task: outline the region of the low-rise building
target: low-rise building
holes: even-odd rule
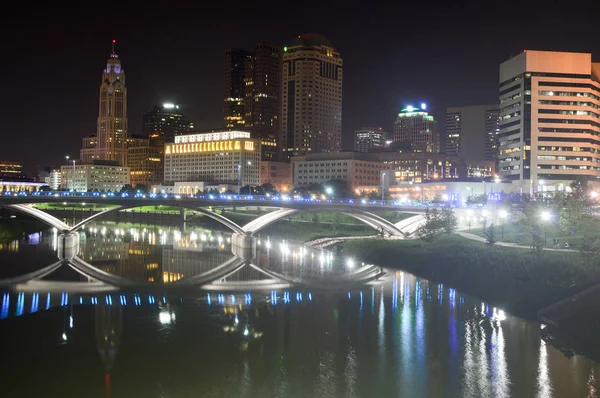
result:
[[[48,185],[52,190],[56,190],[60,189],[61,182],[62,176],[60,168],[52,168],[47,171],[47,175],[44,176],[44,183]]]
[[[142,184],[148,186],[160,184],[164,181],[164,151],[165,141],[161,138],[152,139],[140,138],[128,138],[127,159],[127,167],[129,167],[131,175],[131,185],[135,186]]]
[[[249,132],[235,131],[221,131],[212,133],[181,135],[174,138],[175,142],[165,144],[165,166],[164,177],[165,183],[169,183],[192,181],[201,181],[214,184],[227,183],[242,187],[247,185],[256,186],[260,184],[260,140],[252,139]]]
[[[269,183],[273,185],[278,191],[287,191],[291,188],[292,182],[291,168],[290,163],[283,162],[261,161],[261,185]]]
[[[494,161],[474,160],[442,154],[424,152],[402,151],[386,151],[377,153],[377,158],[386,165],[387,169],[393,170],[396,181],[401,182],[410,182],[419,183],[438,180],[453,180],[473,178],[480,179],[494,176]]]
[[[61,166],[61,188],[67,190],[81,192],[96,191],[118,191],[125,185],[130,184],[130,171],[128,167],[120,166],[118,161],[94,160],[90,163],[79,163],[75,162],[74,164]]]
[[[291,160],[294,187],[308,186],[314,184],[322,184],[332,180],[344,181],[348,183],[350,188],[353,190],[360,186],[371,185],[376,185],[381,183],[381,172],[387,170],[386,165],[381,162],[373,155],[355,152],[339,152],[337,153],[328,153],[310,154],[303,156],[293,157]]]

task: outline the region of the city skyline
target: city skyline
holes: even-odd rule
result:
[[[354,130],[365,125],[378,125],[390,132],[395,116],[405,104],[426,101],[435,119],[443,121],[446,107],[492,103],[498,98],[498,72],[500,64],[525,49],[600,53],[600,44],[593,41],[593,24],[589,15],[551,5],[543,8],[523,5],[509,32],[502,30],[501,6],[440,8],[427,11],[435,29],[421,30],[411,20],[398,32],[386,21],[402,10],[399,5],[383,10],[369,10],[353,7],[341,10],[339,20],[331,22],[326,12],[312,15],[310,7],[288,17],[279,9],[257,21],[264,21],[264,28],[247,14],[253,10],[238,10],[227,17],[218,12],[204,17],[214,22],[192,26],[179,19],[158,28],[150,21],[164,16],[145,10],[139,22],[130,16],[137,10],[126,8],[108,29],[100,16],[82,11],[80,18],[66,20],[68,28],[61,32],[44,24],[60,25],[60,10],[36,8],[33,13],[46,13],[48,22],[23,23],[21,30],[3,36],[16,38],[6,41],[6,52],[13,54],[14,61],[1,67],[9,78],[8,87],[16,95],[4,97],[2,104],[9,116],[0,136],[4,139],[27,136],[39,146],[11,145],[0,149],[0,158],[23,161],[27,171],[61,162],[65,155],[77,156],[82,138],[95,132],[97,113],[97,70],[110,52],[110,40],[117,39],[116,50],[128,70],[128,114],[130,135],[141,132],[142,117],[155,103],[174,102],[182,105],[182,112],[200,128],[211,128],[221,125],[222,89],[222,54],[227,47],[252,48],[253,42],[264,41],[285,45],[300,33],[316,32],[328,38],[344,58],[342,148],[351,149]],[[558,32],[537,29],[549,23],[579,28]],[[486,20],[486,28],[460,22]],[[379,22],[374,29],[367,29],[369,17]],[[52,117],[68,108],[70,118]],[[178,10],[179,14],[194,16],[194,9],[188,13]],[[61,93],[60,101],[55,99],[57,91]],[[460,25],[473,27],[456,29]],[[487,51],[473,51],[483,47]]]

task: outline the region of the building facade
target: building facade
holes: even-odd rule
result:
[[[439,142],[440,142],[437,124],[433,117],[426,112],[426,104],[422,104],[420,109],[409,105],[399,113],[397,119],[394,124],[394,134],[393,141],[401,143],[409,143],[414,150],[432,153],[439,153]]]
[[[89,163],[96,159],[97,137],[96,135],[91,135],[82,139],[82,147],[80,150],[80,156],[79,158],[82,163]]]
[[[155,105],[152,110],[143,115],[143,123],[142,132],[145,138],[157,138],[161,139],[165,142],[174,142],[175,135],[182,135],[187,134],[194,129],[194,124],[186,120],[184,116],[180,111],[179,105],[169,103],[165,103],[161,105]]]
[[[165,163],[164,180],[169,183],[192,181],[198,181],[214,183],[239,183],[241,187],[248,185],[255,186],[260,184],[260,141],[252,138],[249,132],[233,131],[224,131],[220,132],[177,136],[174,143],[167,143],[165,147]]]
[[[290,163],[284,162],[261,161],[261,186],[268,183],[272,185],[279,191],[288,191],[292,185],[292,176]]]
[[[483,179],[494,175],[494,162],[482,160],[473,160],[461,157],[423,152],[400,152],[386,151],[377,153],[377,158],[386,165],[386,169],[393,170],[395,180],[399,182],[410,182],[419,183],[438,180],[469,179]]]
[[[472,159],[477,159],[495,161],[497,152],[497,143],[499,124],[499,106],[496,104],[492,105],[487,105],[456,107],[447,108],[446,117],[446,138],[445,153],[448,155],[460,156]]]
[[[164,139],[160,137],[150,139],[142,138],[129,138],[127,152],[127,166],[130,170],[130,184],[135,187],[140,184],[145,185],[148,187],[162,183],[164,179],[164,150],[165,144]]]
[[[381,149],[386,147],[386,143],[388,135],[381,127],[364,127],[361,129],[355,131],[354,138],[354,152],[360,152],[367,153],[373,149]]]
[[[310,153],[331,152],[339,152],[341,148],[342,98],[343,64],[341,56],[327,39],[319,35],[313,34],[298,36],[289,47],[284,47],[283,60],[282,93],[282,117],[283,147],[287,152],[286,158]]]
[[[125,85],[125,72],[121,65],[119,57],[114,51],[114,47],[115,41],[113,41],[113,49],[107,61],[106,67],[103,71],[102,76],[102,82],[100,87],[99,106],[99,115],[97,121],[97,141],[95,153],[95,159],[114,161],[118,161],[121,165],[125,165],[126,159],[127,115],[127,89]]]
[[[281,155],[281,128],[280,124],[281,104],[281,47],[267,43],[263,42],[256,44],[253,52],[236,49],[227,49],[225,56],[225,85],[223,115],[225,127],[231,129],[241,129],[252,132],[252,137],[261,140],[262,159],[273,161],[280,159]]]
[[[14,181],[27,179],[23,171],[23,167],[21,162],[13,161],[0,160],[0,180],[9,180]]]
[[[52,190],[60,190],[62,176],[60,168],[52,168],[47,171],[47,175],[44,176],[44,180],[43,182],[49,186]]]
[[[224,124],[227,129],[240,129],[247,130],[247,125],[251,124],[251,93],[250,83],[252,78],[252,73],[253,53],[249,51],[238,49],[227,49],[225,53],[224,68],[224,97],[223,112]]]
[[[333,180],[344,181],[348,183],[350,188],[354,190],[361,186],[376,185],[381,183],[381,171],[386,170],[386,165],[381,162],[373,155],[354,152],[341,152],[337,153],[308,154],[304,156],[292,157],[291,162],[294,188],[316,184],[323,184]]]
[[[67,165],[61,166],[61,188],[67,190],[79,192],[98,191],[119,191],[125,185],[130,184],[130,171],[128,167],[120,166],[119,162],[113,161],[94,160],[92,163],[84,164]]]
[[[499,152],[498,160],[499,172],[504,178],[521,182],[528,192],[564,190],[576,178],[596,179],[600,177],[600,154],[597,149],[600,143],[600,63],[592,63],[591,54],[539,51],[527,50],[500,65],[500,82],[499,95],[500,103]]]

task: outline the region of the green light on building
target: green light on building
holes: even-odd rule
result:
[[[285,51],[283,52],[287,52],[288,49],[287,46],[284,46],[283,50]]]

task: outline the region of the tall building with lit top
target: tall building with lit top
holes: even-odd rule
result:
[[[234,131],[223,131],[211,133],[176,136],[174,143],[166,143],[165,148],[165,161],[164,178],[166,183],[172,183],[189,181],[198,182],[223,183],[238,184],[243,187],[247,185],[256,186],[260,184],[260,140],[252,139],[250,132]]]
[[[378,149],[385,148],[388,134],[382,128],[372,127],[364,127],[361,129],[355,131],[354,140],[354,151],[366,153],[373,149]]]
[[[224,83],[224,104],[223,108],[224,126],[228,129],[240,129],[251,132],[253,138],[261,140],[262,156],[263,160],[271,161],[278,160],[281,156],[281,129],[280,125],[281,103],[281,47],[263,42],[256,44],[253,52],[239,49],[228,49],[225,54]]]
[[[393,142],[409,143],[413,150],[421,152],[439,153],[439,136],[437,124],[433,117],[426,112],[427,106],[423,103],[420,108],[409,105],[399,113],[394,125],[394,133]]]
[[[297,37],[289,46],[284,47],[282,85],[282,117],[283,147],[286,151],[287,158],[310,153],[329,152],[339,152],[341,147],[343,60],[329,40],[317,34],[306,34]]]
[[[572,53],[527,50],[500,65],[499,93],[500,109],[499,144],[498,167],[503,178],[521,182],[524,192],[557,191],[565,190],[572,181],[578,178],[594,179],[600,178],[600,153],[597,149],[600,141],[600,63],[592,63],[592,55],[588,53]]]
[[[143,122],[142,133],[147,138],[158,138],[162,139],[166,142],[174,142],[175,135],[181,135],[189,133],[194,127],[193,123],[186,120],[180,109],[179,105],[168,103],[154,106],[152,110],[143,115]]]
[[[102,74],[102,82],[100,87],[99,104],[99,115],[97,121],[97,142],[95,150],[95,159],[102,160],[119,161],[122,166],[126,164],[127,113],[127,89],[125,83],[125,73],[118,55],[114,51],[115,40],[113,40],[113,45],[112,50]]]

